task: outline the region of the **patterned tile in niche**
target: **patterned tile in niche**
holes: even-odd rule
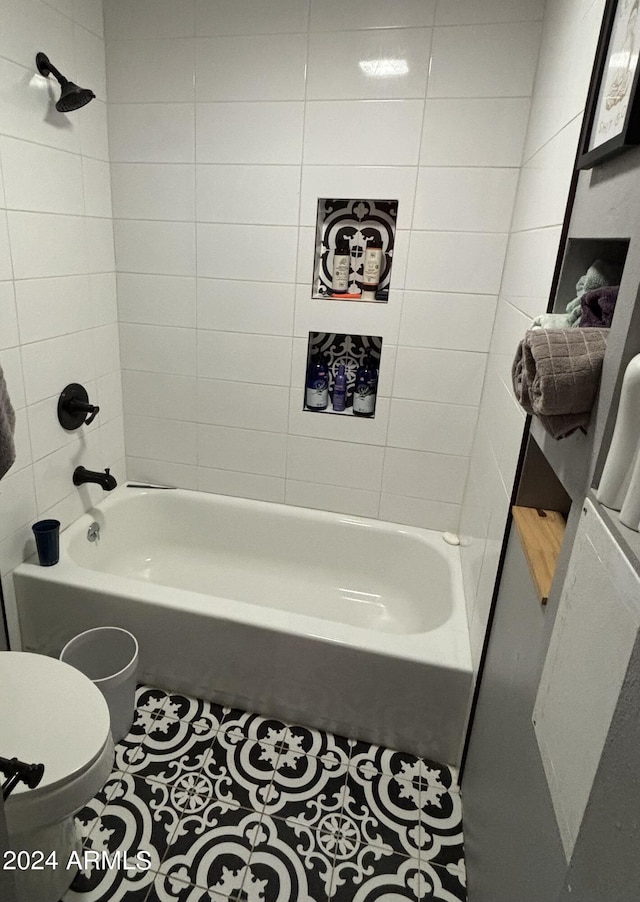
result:
[[[201,717],[195,722],[175,720],[162,715],[154,720],[152,725],[141,742],[129,750],[122,760],[127,762],[127,772],[163,782],[173,782],[185,774],[199,771],[203,766],[206,755],[214,740],[220,723],[213,714]]]
[[[234,896],[240,893],[260,821],[260,814],[239,808],[227,809],[221,818],[216,800],[209,800],[201,812],[184,814],[160,870],[163,879],[156,882],[166,890],[173,883],[187,883],[216,892],[223,896]]]

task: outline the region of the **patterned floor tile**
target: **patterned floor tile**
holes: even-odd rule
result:
[[[223,719],[228,715],[231,709],[210,701],[195,698],[175,693],[170,693],[162,710],[163,715],[170,718],[194,723],[203,719],[207,720],[210,718],[215,719],[218,724],[222,723]]]
[[[290,732],[284,741],[275,746],[280,752],[264,809],[265,813],[285,819],[290,818],[308,822],[321,816],[323,812],[336,810],[343,802],[342,792],[348,773],[348,763],[346,753],[337,747],[332,747],[330,740],[317,750],[323,753],[321,758],[300,751],[297,741],[291,742]]]
[[[98,822],[101,815],[109,800],[120,787],[123,774],[115,770],[110,776],[101,790],[81,809],[76,813],[75,818],[76,828],[83,845],[88,839],[93,829]]]
[[[348,823],[350,832],[358,837],[358,842],[371,846],[383,846],[406,856],[411,855],[418,857],[422,834],[420,828],[420,807],[419,792],[414,792],[411,785],[385,775],[378,775],[361,783],[357,774],[351,772],[346,782],[343,812],[343,829]]]
[[[424,902],[465,902],[466,896],[463,888],[450,887],[447,879],[449,875],[440,868],[424,864],[413,858],[407,858],[396,853],[378,855],[379,849],[366,847],[359,850],[359,857],[348,867],[337,862],[332,875],[330,902],[395,902],[403,899]]]
[[[175,876],[170,877],[165,874],[157,874],[151,889],[144,902],[235,902],[235,898],[186,883]]]
[[[168,698],[168,694],[166,690],[161,689],[143,684],[137,686],[135,694],[135,706],[137,715],[143,713],[153,717],[159,715],[162,711]]]
[[[221,731],[206,756],[200,779],[210,781],[210,793],[212,797],[224,802],[231,807],[240,807],[261,812],[269,797],[269,791],[279,757],[279,751],[274,746],[263,741],[251,741],[242,734],[233,730],[228,732]]]
[[[316,729],[296,724],[290,724],[286,739],[290,746],[322,759],[326,756],[330,759],[337,756],[340,760],[349,759],[357,741]]]
[[[449,902],[464,902],[466,895],[460,794],[451,768],[400,752],[142,685],[136,691],[137,706],[132,730],[116,748],[116,770],[100,793],[78,813],[78,826],[87,851],[128,854],[130,862],[137,851],[147,851],[152,861],[148,871],[92,865],[75,879],[63,902],[271,902],[389,902],[402,899]]]
[[[150,885],[155,876],[151,871],[144,874],[142,878],[130,879],[120,871],[115,870],[106,872],[100,881],[87,882],[82,879],[80,874],[70,886],[60,902],[147,902]]]
[[[242,899],[270,902],[323,902],[327,899],[335,853],[334,842],[332,836],[299,823],[285,821],[264,814],[256,832],[256,842],[250,858],[241,896]]]
[[[213,743],[219,727],[219,720],[211,713],[203,716],[192,722],[172,719],[162,715],[156,718],[141,742],[132,747],[121,760],[127,763],[127,772],[163,782],[173,782],[187,773],[197,773],[203,766],[206,755]]]
[[[223,731],[240,737],[273,745],[285,738],[288,726],[282,721],[272,718],[266,718],[260,715],[242,711],[233,707],[226,714],[222,726]]]
[[[431,787],[421,790],[420,803],[421,808],[420,823],[419,853],[421,862],[428,861],[437,865],[448,865],[464,858],[462,818],[462,807],[459,793],[455,792],[440,794],[434,798],[430,793]]]
[[[356,845],[348,856],[337,857],[331,874],[329,899],[333,902],[355,902],[355,900],[370,902],[377,900],[424,899],[425,895],[420,895],[420,866],[417,860],[409,858],[389,849],[376,846]]]
[[[449,767],[411,754],[381,747],[377,745],[360,742],[356,742],[351,755],[350,768],[357,771],[363,778],[375,774],[384,774],[412,782],[419,787],[425,783],[433,784],[446,790],[453,788],[457,791],[455,775]]]
[[[163,885],[166,889],[173,881],[187,883],[231,897],[240,893],[261,817],[258,813],[239,808],[226,809],[222,816],[215,800],[208,800],[202,811],[185,814],[179,824],[170,847],[160,867],[160,874],[164,875]]]
[[[123,774],[119,778],[115,788],[83,847],[83,852],[109,856],[109,861],[117,863],[110,868],[105,857],[91,864],[75,878],[72,888],[78,893],[84,893],[88,897],[109,900],[121,897],[123,883],[132,894],[145,887],[145,895],[153,881],[153,872],[157,871],[181,817],[181,812],[173,803],[166,785]],[[127,868],[123,859],[124,854],[132,865]],[[146,854],[143,861],[135,857],[142,852]]]

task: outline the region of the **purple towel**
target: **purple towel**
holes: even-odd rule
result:
[[[587,327],[610,328],[620,286],[604,286],[585,293],[581,299],[581,317],[578,325],[582,328]]]

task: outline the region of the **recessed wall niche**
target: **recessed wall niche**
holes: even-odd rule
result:
[[[591,265],[597,261],[603,261],[612,275],[616,275],[618,285],[624,268],[629,247],[629,238],[616,239],[606,238],[569,238],[565,250],[558,286],[553,305],[553,313],[563,313],[568,303],[576,297],[576,287],[579,280],[588,270]]]
[[[336,414],[342,416],[359,416],[372,418],[375,414],[378,380],[382,350],[382,337],[319,332],[310,332],[308,338],[303,409],[311,412]],[[344,410],[340,401],[340,378],[338,382],[338,392],[336,392],[336,379],[340,374],[341,367],[344,367]],[[325,365],[327,382],[326,391],[320,384],[320,392],[315,392],[313,383],[322,383],[325,373],[316,365],[320,360]],[[356,397],[356,406],[354,411],[354,393]]]
[[[320,198],[318,202],[313,283],[313,297],[350,301],[388,302],[395,238],[398,204],[398,200]]]

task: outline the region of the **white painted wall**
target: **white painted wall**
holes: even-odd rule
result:
[[[480,658],[525,417],[513,396],[510,372],[516,348],[534,316],[546,310],[584,107],[605,0],[547,0],[543,23],[542,40],[521,171],[483,389],[461,516],[463,574],[475,667]]]
[[[118,478],[124,478],[124,448],[107,127],[102,0],[1,0],[0,45],[0,360],[16,414],[17,460],[0,484],[0,568],[8,612],[14,628],[11,581],[5,578],[34,548],[30,526],[37,518],[53,516],[68,524],[89,506],[90,498],[102,493],[85,488],[79,492],[72,484],[72,472],[79,463],[98,470],[110,465]],[[86,384],[91,400],[102,408],[93,426],[68,434],[56,422],[57,395],[72,380]],[[66,115],[55,112],[50,96],[56,101],[59,89],[54,79],[44,80],[35,70],[35,53],[41,49],[68,78],[93,89],[98,98],[79,111]]]
[[[105,0],[110,137],[128,474],[132,478],[371,516],[441,529],[457,529],[513,207],[539,43],[543,0],[404,0],[392,3],[275,0],[268,4],[230,0],[180,0],[145,2]],[[318,196],[399,197],[397,251],[388,306],[311,300],[315,213]],[[384,340],[378,408],[373,422],[302,412],[306,338],[310,330],[382,335]],[[365,78],[360,59],[406,58],[409,74],[395,79]]]

